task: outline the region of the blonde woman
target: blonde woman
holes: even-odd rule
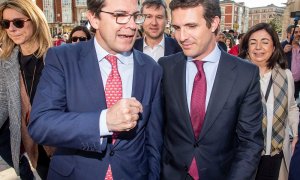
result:
[[[261,23],[252,27],[245,35],[242,42],[239,56],[248,59],[259,67],[260,73],[260,80],[262,99],[264,110],[264,116],[262,122],[262,126],[264,137],[264,150],[261,158],[256,177],[256,180],[288,180],[288,173],[291,157],[298,139],[298,134],[299,112],[294,96],[294,82],[291,71],[286,68],[286,60],[284,59],[283,50],[280,44],[277,34],[269,23]],[[289,132],[292,132],[293,140],[291,144],[290,143]]]
[[[50,32],[43,12],[30,0],[8,0],[0,4],[0,30],[2,46],[2,52],[0,55],[0,142],[0,171],[10,166],[14,168],[17,175],[20,175],[21,179],[31,179],[33,178],[27,158],[22,154],[27,153],[32,164],[37,170],[42,179],[46,178],[49,163],[49,159],[44,149],[33,142],[28,133],[27,128],[31,106],[35,93],[36,88],[44,65],[43,58],[47,50],[51,45]]]

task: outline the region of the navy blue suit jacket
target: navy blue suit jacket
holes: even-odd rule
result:
[[[179,53],[169,56],[160,58],[158,62],[163,68],[163,79],[162,83],[165,105],[164,143],[162,157],[162,179],[175,180],[184,180],[189,178],[188,171],[194,156],[196,159],[200,179],[207,180],[249,180],[254,177],[261,155],[263,147],[262,123],[262,109],[259,79],[259,71],[256,66],[222,51],[213,87],[206,112],[205,120],[199,137],[195,139],[192,126],[187,102],[186,87],[186,70],[187,58],[183,53]]]
[[[181,52],[182,50],[181,48],[175,39],[165,36],[165,47],[164,56],[166,56],[177,53],[177,52]],[[143,52],[143,46],[144,38],[140,38],[135,41],[134,48],[142,52]]]
[[[299,171],[300,167],[300,140],[298,140],[298,141],[295,148],[294,153],[291,160],[289,172],[289,180],[299,180],[300,176],[300,169]],[[300,123],[298,126],[298,132],[300,132]]]
[[[49,49],[46,58],[46,63],[36,93],[32,109],[29,127],[29,131],[33,139],[38,143],[58,147],[51,161],[48,176],[50,180],[70,179],[74,180],[91,179],[104,179],[107,170],[110,163],[113,173],[114,179],[159,179],[160,167],[160,157],[162,142],[162,119],[160,81],[161,81],[162,71],[161,67],[151,58],[138,51],[133,50],[134,64],[134,70],[132,96],[142,103],[143,107],[143,113],[141,113],[136,128],[128,132],[123,132],[119,134],[116,142],[112,145],[109,140],[112,136],[104,137],[102,143],[100,143],[99,117],[102,110],[107,108],[106,103],[104,89],[93,40],[87,42],[65,45]]]

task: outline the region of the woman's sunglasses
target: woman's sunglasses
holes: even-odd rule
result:
[[[22,20],[22,19],[5,20],[4,20],[4,19],[0,21],[0,24],[3,29],[9,29],[11,21],[15,27],[20,29],[21,28],[25,27],[24,26],[24,23],[31,20],[31,19]]]
[[[72,42],[77,42],[79,38],[79,41],[86,41],[88,39],[85,37],[72,37],[71,40],[72,38]]]

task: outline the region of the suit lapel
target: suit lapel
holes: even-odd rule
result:
[[[78,64],[79,62],[79,66],[80,74],[81,74],[84,86],[89,87],[88,90],[90,94],[92,100],[97,107],[105,109],[106,107],[106,102],[102,100],[105,99],[104,87],[103,84],[98,61],[96,54],[96,51],[94,45],[94,40],[90,40],[86,46],[82,46],[82,52]]]
[[[226,52],[222,52],[217,72],[212,90],[209,101],[206,113],[205,120],[203,127],[199,136],[199,140],[203,137],[213,124],[216,120],[222,110],[225,103],[232,90],[232,87],[234,83],[236,78],[236,74],[235,70],[236,64],[235,60],[231,60],[229,56],[224,53]]]
[[[177,106],[178,105],[181,112],[180,112],[182,119],[179,119],[179,121],[183,120],[185,125],[188,130],[189,135],[190,137],[194,137],[193,128],[191,123],[190,116],[188,108],[186,90],[186,65],[187,63],[186,56],[183,55],[183,53],[180,53],[180,58],[179,56],[178,60],[174,58],[174,62],[175,60],[178,61],[173,63],[176,63],[173,70],[174,78],[173,83],[174,81],[174,88],[172,88],[174,93],[174,98],[176,98],[175,102],[178,102]]]
[[[145,64],[139,52],[138,54],[136,50],[133,50],[134,67],[133,78],[132,89],[132,93],[131,97],[135,97],[139,102],[143,102],[145,82],[146,70],[147,67],[143,65]],[[122,144],[123,143],[121,142],[126,143],[126,141],[120,141],[118,138],[114,144],[114,145],[113,149],[117,149],[117,146]]]

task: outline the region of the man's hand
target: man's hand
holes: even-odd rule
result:
[[[292,45],[288,44],[286,44],[283,50],[284,50],[284,53],[287,53],[291,51],[292,49]]]
[[[107,111],[106,120],[107,126],[109,131],[117,132],[124,131],[128,131],[134,128],[136,125],[139,118],[139,112],[140,114],[143,110],[142,104],[134,98],[129,98],[127,99],[122,99],[120,100],[110,108]]]

